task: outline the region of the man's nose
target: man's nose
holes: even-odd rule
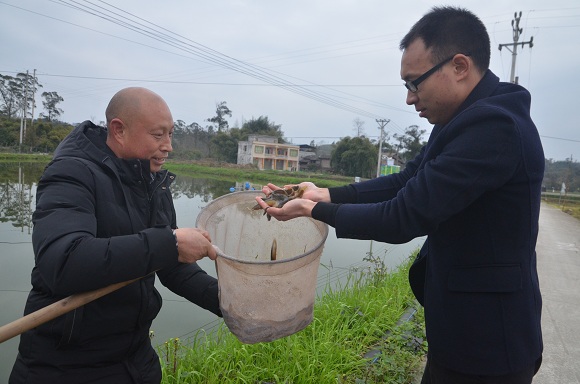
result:
[[[164,151],[168,152],[172,152],[172,138],[169,136],[167,136],[163,142],[161,148]]]
[[[414,93],[409,90],[407,90],[406,102],[408,105],[412,105],[416,103],[418,101],[418,97],[416,93]]]

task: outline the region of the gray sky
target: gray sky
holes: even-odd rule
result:
[[[225,101],[234,114],[229,120],[230,126],[240,126],[244,121],[261,116],[281,125],[286,137],[294,143],[330,143],[342,137],[355,135],[353,120],[362,119],[367,137],[378,138],[377,119],[390,119],[385,129],[391,134],[402,134],[407,126],[416,125],[430,133],[432,126],[405,103],[406,91],[400,78],[400,40],[417,20],[433,6],[458,4],[418,0],[404,5],[382,0],[296,0],[292,2],[247,0],[228,1],[126,0],[103,2],[96,0],[0,0],[0,73],[10,75],[34,69],[43,87],[37,96],[36,117],[42,110],[40,92],[55,91],[64,98],[62,120],[73,123],[89,119],[97,123],[104,120],[104,110],[111,96],[125,86],[142,86],[152,89],[166,99],[176,120],[207,126],[206,119],[215,115],[216,103]],[[516,71],[520,83],[532,92],[532,114],[541,136],[547,158],[580,160],[580,132],[576,115],[580,69],[580,4],[575,0],[504,0],[464,1],[459,4],[477,14],[488,28],[492,46],[491,70],[504,81],[509,81],[512,55],[507,49],[498,50],[498,44],[513,43],[511,22],[515,12],[522,12],[520,26],[523,30],[520,42],[533,38],[534,46],[518,47]]]

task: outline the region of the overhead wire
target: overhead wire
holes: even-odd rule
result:
[[[59,21],[65,22],[79,27],[86,28],[85,26],[82,26],[49,16],[43,15],[37,12],[32,11],[7,3],[1,0],[0,3],[15,7],[26,11],[35,13],[39,15],[49,17]],[[73,9],[81,10],[81,7],[78,2],[68,3],[68,6],[75,8]],[[139,44],[150,47],[156,49],[162,50],[161,48],[155,47],[135,41],[124,39],[125,40],[133,42],[131,43]],[[560,18],[564,16],[547,16],[545,17],[535,17],[535,19],[556,18]],[[191,58],[190,56],[178,54],[178,53],[166,50],[163,51],[178,55],[185,57]],[[101,33],[118,38],[122,38],[121,37],[116,36],[99,31],[91,29],[96,32]],[[297,52],[312,50],[320,48],[319,46],[314,48],[306,49]],[[358,44],[358,42],[364,40],[356,40],[349,43],[356,43],[360,46],[365,44]],[[336,50],[340,49],[340,47],[335,49],[327,49],[324,51],[320,51],[322,52]],[[580,8],[575,7],[571,7],[573,8],[568,8],[568,10],[576,10]],[[387,108],[391,108],[393,107],[381,105],[381,104],[377,102],[378,106],[383,106]],[[369,40],[377,38],[382,38],[385,36],[379,36],[368,39]],[[52,0],[52,2],[57,3],[63,4],[66,2],[59,2]],[[406,110],[400,110],[408,113],[412,113],[412,111]],[[550,11],[550,9],[545,9],[541,12],[546,12]],[[568,15],[565,17],[575,17],[575,15]],[[392,127],[397,125],[393,122],[391,122]],[[101,2],[110,6],[111,5],[103,1]],[[94,3],[88,2],[87,3],[94,5]],[[562,9],[553,9],[560,11]],[[305,87],[305,85],[301,85],[301,87]],[[102,6],[101,9],[105,9]],[[143,18],[142,20],[146,21]],[[370,44],[372,43],[365,43]],[[373,104],[368,104],[371,105]],[[397,108],[392,108],[395,109]]]
[[[383,108],[411,114],[414,114],[410,110],[395,107],[366,98],[332,88],[333,87],[368,87],[391,86],[399,86],[397,85],[385,85],[377,84],[367,85],[363,84],[359,85],[355,84],[349,85],[340,84],[334,85],[326,85],[316,84],[312,82],[308,84],[299,84],[286,81],[288,84],[281,85],[279,82],[271,82],[263,85],[275,86],[284,88],[289,84],[294,87],[298,87],[300,91],[295,89],[290,91],[309,97],[314,100],[363,116],[375,119],[381,118],[380,116],[367,111],[336,100],[337,98],[348,101],[352,101],[375,107]],[[73,0],[50,0],[51,2],[93,15],[126,27],[143,35],[154,37],[157,41],[167,41],[168,35],[164,33],[160,35],[153,32],[151,30],[147,31],[145,24],[139,23],[142,27],[137,28],[128,22],[126,18],[118,12],[113,13],[117,16],[112,17],[102,14],[101,10],[107,9],[97,5],[89,1],[85,1],[94,7],[84,6],[77,1]],[[12,6],[19,9],[62,22],[109,36],[127,41],[136,44],[174,54],[191,59],[192,57],[146,44],[140,42],[90,28],[50,16],[45,15],[0,1],[0,3]],[[345,42],[349,46],[360,46],[372,44],[372,40],[382,39],[386,36],[378,36],[370,38]],[[306,87],[319,88],[326,88],[332,92],[337,92],[341,94],[327,94],[308,90],[310,96],[304,94]],[[85,97],[89,88],[85,87],[81,90],[75,89],[70,89],[70,93]],[[403,134],[403,129],[390,118],[392,127]],[[278,73],[277,78],[284,80],[282,77],[292,78],[293,77],[268,69],[272,73]],[[183,51],[183,47],[173,41],[166,43]],[[321,50],[321,53],[343,49],[339,47],[337,48]],[[293,52],[305,52],[318,49],[321,47],[316,47]],[[61,76],[66,77],[66,75],[43,74],[40,70],[38,75],[49,76]],[[121,80],[129,82],[139,80],[106,78],[109,80]],[[184,84],[201,82],[189,82],[181,80],[174,82]],[[213,64],[197,56],[198,60],[207,64]],[[164,82],[161,80],[149,79],[148,82]],[[146,22],[146,20],[137,17],[130,13],[128,14]],[[104,89],[101,86],[93,89]],[[110,6],[107,2],[101,1],[101,2]],[[123,12],[125,12],[116,7],[112,7]],[[265,68],[257,67],[258,69],[266,70]],[[219,83],[207,83],[211,84],[219,85]],[[165,29],[154,24],[151,24],[157,27]],[[276,55],[265,56],[271,57]],[[225,68],[222,64],[221,68]],[[88,76],[84,78],[92,78]]]
[[[182,50],[213,64],[225,68],[241,73],[300,95],[331,106],[363,116],[376,119],[382,118],[382,116],[336,100],[326,95],[296,84],[278,75],[273,71],[260,66],[236,59],[175,33],[114,6],[103,1],[99,2],[105,4],[121,13],[103,7],[86,0],[83,2],[92,6],[85,5],[75,0],[57,0],[57,2],[114,23],[144,36]]]

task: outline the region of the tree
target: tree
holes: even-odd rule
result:
[[[50,152],[55,150],[59,143],[75,128],[67,124],[63,125],[59,124],[54,126],[48,133],[46,137],[46,140],[42,142],[39,149]]]
[[[17,143],[20,143],[21,138],[32,149],[36,144],[36,136],[33,125],[27,128],[27,119],[33,117],[32,112],[35,105],[35,96],[37,89],[43,87],[39,83],[35,75],[31,75],[28,72],[24,73],[19,73],[14,77],[7,75],[0,75],[0,114],[7,116],[8,121],[20,116],[20,126]]]
[[[10,147],[19,145],[20,122],[14,119],[10,119],[2,117],[0,120],[0,147]]]
[[[40,114],[41,117],[46,117],[48,121],[52,121],[60,116],[64,111],[56,106],[61,102],[65,100],[56,92],[55,91],[51,92],[44,92],[40,95],[46,100],[43,101],[43,105],[48,114]]]
[[[172,157],[191,160],[202,159],[200,158],[210,156],[210,149],[211,135],[202,127],[197,123],[192,123],[188,125],[180,119],[174,125],[173,143],[172,141],[173,148]]]
[[[366,135],[365,134],[364,126],[365,122],[358,117],[353,120],[353,130],[355,133],[357,137]]]
[[[421,140],[422,136],[427,132],[421,129],[416,125],[411,125],[405,129],[405,134],[403,135],[394,134],[393,137],[399,141],[399,154],[407,161],[412,160],[420,151],[423,146],[426,145],[426,141]]]
[[[556,191],[560,191],[563,182],[566,184],[567,191],[574,192],[580,192],[580,163],[576,162],[571,159],[566,159],[566,161],[554,161],[551,159],[545,159],[545,169],[543,181],[543,187],[549,192]]]
[[[384,131],[382,139],[383,140],[382,147],[382,149],[381,147],[383,153],[390,153],[397,152],[395,145],[394,145],[390,142],[391,138],[388,131]],[[380,137],[380,133],[379,136],[379,140],[377,140],[377,146],[378,148]]]
[[[331,164],[335,172],[348,176],[357,176],[369,178],[376,174],[376,167],[378,152],[377,148],[367,137],[353,137],[355,138],[346,137],[339,141],[331,156]]]
[[[34,134],[30,133],[30,129],[26,136],[30,135],[34,141],[27,142],[31,152],[50,152],[54,151],[60,142],[75,128],[70,124],[58,122],[49,122],[46,120],[39,120],[34,127]]]
[[[238,143],[240,140],[240,128],[233,128],[228,132],[219,132],[211,139],[211,143],[213,148],[212,152],[216,158],[220,161],[224,161],[230,163],[237,163]]]
[[[206,119],[206,121],[217,124],[218,130],[217,128],[218,133],[224,131],[228,131],[229,125],[227,121],[224,116],[232,117],[232,112],[227,106],[225,101],[216,104],[216,116]]]
[[[281,125],[279,125],[269,121],[267,116],[261,116],[257,119],[253,118],[251,120],[244,122],[240,130],[241,136],[240,134],[241,139],[246,140],[248,137],[248,135],[257,134],[272,136],[277,137],[280,143],[284,143],[283,136],[283,132],[281,129]]]
[[[23,92],[22,85],[17,78],[7,75],[0,74],[0,95],[1,99],[0,108],[0,113],[10,119],[11,118],[16,117],[16,113],[22,108],[21,101],[23,98]]]
[[[16,77],[22,88],[21,106],[26,113],[24,117],[25,119],[29,117],[28,111],[32,109],[32,107],[36,107],[35,99],[35,95],[38,89],[43,87],[38,81],[36,77],[27,73],[18,73]]]
[[[37,78],[27,73],[18,73],[15,77],[0,74],[0,111],[5,117],[12,118],[16,117],[19,111],[29,111],[34,103],[34,96],[38,88],[43,86],[38,83]],[[25,117],[29,117],[28,112]]]

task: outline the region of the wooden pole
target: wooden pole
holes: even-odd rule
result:
[[[76,294],[70,296],[38,310],[10,323],[0,327],[0,344],[8,340],[40,325],[56,318],[77,308],[108,294],[141,279],[141,277],[135,279],[110,285],[93,291]]]

